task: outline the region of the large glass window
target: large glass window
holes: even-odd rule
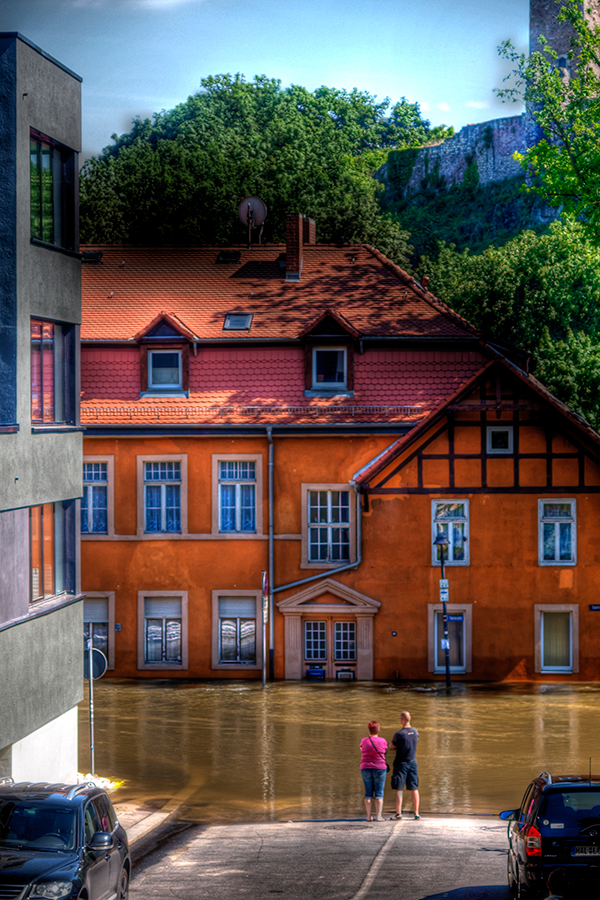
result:
[[[75,250],[76,237],[75,194],[76,164],[77,153],[43,136],[32,132],[30,143],[30,218],[32,238],[66,249]]]
[[[91,533],[107,533],[108,527],[108,513],[107,492],[108,482],[107,463],[99,462],[83,463],[83,494],[81,502],[81,530],[82,534]]]
[[[316,562],[344,562],[350,560],[350,504],[349,491],[335,490],[308,490],[308,543],[309,547],[308,560]]]
[[[254,461],[219,461],[219,531],[224,532],[256,532],[256,465]]]
[[[347,386],[347,352],[345,348],[327,347],[329,348],[313,348],[312,364],[312,387],[316,390],[331,390],[338,389],[345,390]]]
[[[542,672],[573,672],[573,665],[572,613],[563,611],[552,612],[545,611],[541,613],[541,666]]]
[[[240,598],[220,597],[218,601],[219,625],[219,662],[237,664],[256,664],[256,600],[252,598]]]
[[[539,561],[540,565],[573,565],[576,561],[576,517],[575,500],[558,500],[539,500],[539,506],[540,518],[539,522],[540,536]]]
[[[468,501],[461,500],[459,501],[432,501],[432,542],[439,533],[443,533],[450,544],[444,549],[445,563],[468,564],[469,560],[468,545],[468,532],[469,510]],[[437,545],[432,545],[432,565],[439,565],[441,560],[441,548]]]
[[[334,660],[337,662],[356,660],[356,623],[351,621],[334,622]]]
[[[30,508],[30,600],[34,601],[62,593],[65,589],[64,519],[63,503],[49,503]]]
[[[327,642],[326,629],[327,623],[324,621],[308,621],[304,623],[305,639],[305,659],[309,661],[323,661],[327,659]]]
[[[148,351],[148,389],[164,391],[182,389],[182,356],[181,351]]]
[[[177,461],[163,462],[144,462],[144,495],[145,533],[181,533],[181,464]]]
[[[51,423],[64,421],[64,358],[63,329],[59,324],[41,320],[31,319],[31,413],[32,423]]]
[[[182,664],[182,603],[181,598],[169,598],[158,597],[144,599],[144,660],[146,664],[159,663]]]

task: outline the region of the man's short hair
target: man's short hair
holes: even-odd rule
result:
[[[404,720],[408,723],[410,723],[411,719],[411,714],[407,711],[402,711],[400,714],[400,719]]]

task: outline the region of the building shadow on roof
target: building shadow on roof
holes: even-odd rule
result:
[[[464,887],[450,890],[424,896],[421,900],[510,900],[511,895],[507,887],[502,885],[490,885],[488,886]]]

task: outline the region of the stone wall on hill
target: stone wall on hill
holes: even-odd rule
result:
[[[437,145],[415,150],[394,151],[395,160],[390,160],[383,175],[391,199],[407,198],[419,192],[425,187],[449,187],[464,180],[468,166],[474,172],[475,164],[480,186],[523,175],[523,169],[513,157],[515,151],[523,151],[526,146],[526,115],[503,118],[466,126],[452,137]]]

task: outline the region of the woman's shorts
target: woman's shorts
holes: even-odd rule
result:
[[[384,789],[386,774],[386,769],[362,768],[361,773],[365,787],[365,798],[383,798],[384,794]]]
[[[397,790],[402,790],[406,787],[409,790],[417,790],[419,785],[418,766],[416,761],[410,762],[403,762],[393,768],[393,774],[394,780],[397,776],[398,782],[394,781],[393,787]]]

